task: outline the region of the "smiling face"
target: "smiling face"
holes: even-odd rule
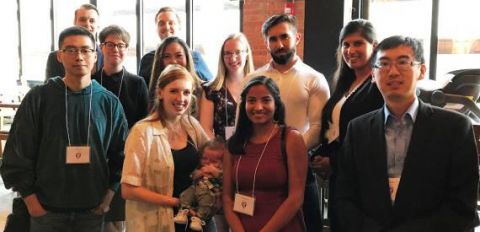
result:
[[[161,103],[165,113],[165,118],[170,118],[172,119],[182,115],[187,112],[189,105],[191,101],[193,89],[193,82],[185,77],[179,77],[179,78],[166,85],[166,86],[158,90],[158,97]]]
[[[110,65],[115,67],[123,65],[125,54],[127,44],[118,36],[114,35],[110,35],[106,37],[105,42],[101,44],[101,47],[102,53],[104,57],[104,65]]]
[[[342,42],[341,52],[345,62],[351,69],[356,70],[367,68],[370,66],[369,61],[372,54],[374,48],[374,44],[368,42],[365,38],[361,36],[360,32],[357,32],[346,36],[345,37]]]
[[[243,71],[247,58],[247,48],[243,45],[239,39],[230,39],[225,42],[223,49],[223,61],[228,72],[229,73],[236,73],[242,71]]]
[[[184,67],[188,66],[187,65],[187,56],[186,56],[184,48],[178,43],[177,42],[173,42],[166,47],[164,51],[162,59],[165,67],[169,64],[178,64]]]
[[[76,12],[74,20],[74,25],[83,27],[90,31],[93,34],[95,34],[99,26],[98,25],[98,20],[99,16],[96,11],[92,9],[81,8],[76,11]]]
[[[423,79],[426,71],[426,67],[425,64],[413,63],[411,62],[415,62],[415,55],[411,47],[403,45],[394,48],[378,51],[376,58],[376,63],[390,64],[389,68],[374,68],[373,73],[374,78],[379,89],[383,96],[386,103],[393,102],[413,102],[415,98],[417,81]],[[405,69],[399,69],[397,64],[408,63]]]
[[[158,36],[159,36],[161,40],[163,40],[168,37],[176,35],[177,32],[179,28],[179,23],[176,16],[174,12],[170,11],[166,11],[159,13],[156,19],[157,29]]]
[[[262,84],[258,84],[251,87],[246,95],[246,102],[245,107],[247,116],[253,124],[263,124],[272,123],[273,121],[275,110],[275,102],[273,97],[271,93],[266,86]]]

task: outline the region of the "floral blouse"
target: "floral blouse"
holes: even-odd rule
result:
[[[215,136],[219,136],[225,139],[225,126],[234,126],[237,106],[237,104],[234,99],[230,92],[224,87],[217,91],[212,89],[208,86],[204,86],[205,95],[208,100],[212,101],[214,105],[214,109],[213,126]]]

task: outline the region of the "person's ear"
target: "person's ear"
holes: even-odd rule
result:
[[[156,88],[156,96],[158,100],[162,100],[163,96],[162,91],[159,87],[157,90]]]
[[[62,55],[60,50],[61,49],[57,50],[56,54],[56,58],[59,63],[62,63]]]
[[[297,32],[295,36],[296,41],[295,44],[296,45],[298,45],[299,44],[302,37],[302,34],[301,34]]]
[[[425,64],[420,64],[420,74],[418,80],[420,80],[424,79],[426,74],[427,68]]]

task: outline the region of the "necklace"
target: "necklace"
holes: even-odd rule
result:
[[[172,141],[178,140],[178,139],[182,137],[184,130],[183,132],[183,128],[180,122],[176,123],[166,123],[165,127],[167,128],[168,139]]]

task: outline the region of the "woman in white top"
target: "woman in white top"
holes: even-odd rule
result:
[[[172,232],[176,230],[173,220],[175,207],[179,204],[178,195],[191,184],[191,172],[195,169],[199,162],[198,148],[207,141],[207,137],[197,120],[190,116],[188,111],[192,96],[195,81],[190,72],[180,65],[173,64],[167,66],[158,79],[157,84],[156,96],[153,109],[147,118],[137,123],[132,129],[128,137],[125,148],[125,158],[121,182],[122,195],[126,200],[126,215],[127,231],[153,231]]]

